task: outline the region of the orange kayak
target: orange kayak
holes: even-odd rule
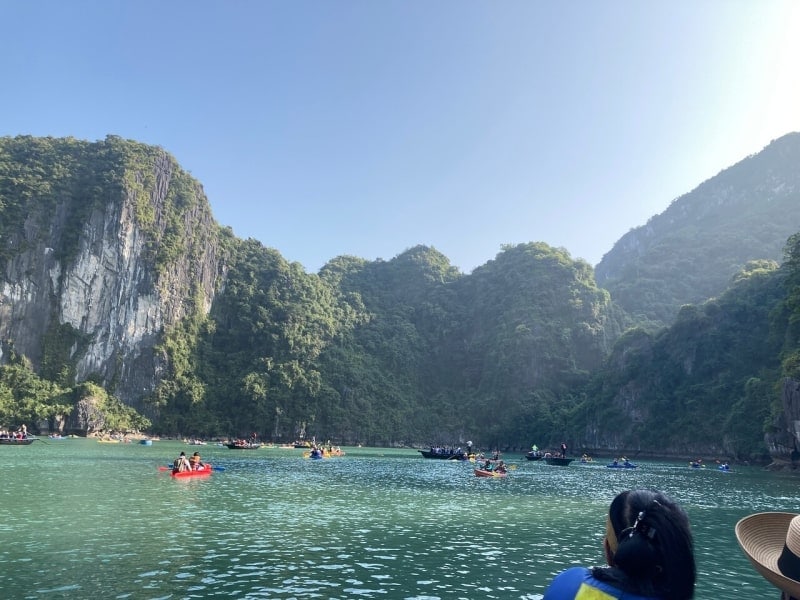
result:
[[[506,477],[508,473],[504,473],[495,471],[489,471],[481,469],[474,469],[475,476],[480,477]]]

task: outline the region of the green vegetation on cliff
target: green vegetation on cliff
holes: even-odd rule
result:
[[[617,242],[596,267],[597,283],[610,291],[615,301],[630,315],[633,323],[646,324],[651,329],[670,324],[684,304],[699,304],[722,293],[728,286],[730,278],[743,269],[748,261],[761,259],[781,261],[785,240],[800,228],[800,133],[792,133],[774,141],[761,152],[745,159],[720,173],[674,201],[662,214],[654,216],[644,225],[630,231]]]
[[[780,411],[779,383],[784,376],[799,378],[800,240],[790,237],[782,267],[769,250],[783,231],[768,227],[750,193],[761,188],[765,215],[798,203],[783,181],[794,182],[789,142],[772,148],[774,188],[763,189],[752,163],[731,171],[696,196],[739,208],[724,217],[708,203],[679,199],[668,213],[677,220],[673,229],[662,218],[650,224],[659,233],[641,249],[642,238],[630,234],[599,270],[607,289],[598,286],[591,266],[541,242],[506,246],[494,259],[465,276],[434,248],[416,245],[388,261],[337,256],[314,275],[254,239],[241,240],[201,215],[208,210],[201,188],[165,151],[112,136],[92,144],[71,139],[0,138],[0,266],[7,267],[19,254],[27,222],[60,223],[61,231],[42,230],[62,263],[78,259],[83,225],[97,206],[125,202],[144,240],[145,265],[165,288],[174,269],[185,268],[185,288],[161,290],[182,317],[152,339],[152,393],[136,400],[157,434],[244,436],[254,432],[275,442],[314,437],[343,443],[400,444],[453,443],[468,439],[485,448],[556,444],[565,439],[574,448],[709,452],[744,458],[764,455],[763,439]],[[57,420],[67,414],[118,428],[140,428],[148,421],[97,385],[101,380],[112,393],[124,372],[78,374],[76,359],[93,340],[77,327],[54,319],[41,331],[37,370],[14,357],[14,340],[2,340],[4,370],[0,384],[0,422]],[[214,248],[213,299],[200,281],[202,253]],[[751,228],[739,254],[730,251],[745,221]],[[73,211],[63,220],[47,221],[48,211]],[[120,366],[132,357],[117,356]]]
[[[746,458],[763,456],[767,452],[762,440],[772,418],[773,405],[778,397],[777,383],[781,375],[779,358],[785,329],[785,320],[775,318],[785,304],[785,283],[792,270],[788,263],[780,270],[774,263],[753,262],[736,277],[725,294],[699,305],[684,305],[672,326],[653,334],[633,329],[620,339],[605,365],[594,374],[593,383],[587,390],[587,399],[573,415],[572,423],[574,435],[587,437],[587,432],[603,432],[604,438],[587,438],[587,444],[649,449],[658,452],[659,447],[684,448],[699,455],[713,450],[719,455]]]

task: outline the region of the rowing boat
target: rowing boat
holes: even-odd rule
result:
[[[462,452],[437,451],[433,450],[418,450],[424,458],[429,459],[452,460],[461,460],[465,461],[469,459],[468,453]]]
[[[251,450],[258,449],[261,447],[261,443],[239,442],[233,442],[224,444],[226,446],[230,449],[237,450]]]
[[[29,445],[33,443],[37,438],[27,437],[29,438],[0,438],[0,445]]]
[[[575,459],[560,457],[549,457],[545,456],[544,460],[548,465],[567,466]]]

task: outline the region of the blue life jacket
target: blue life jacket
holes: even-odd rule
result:
[[[583,567],[573,567],[557,575],[544,593],[543,600],[659,600],[656,598],[641,596],[618,589],[608,582],[600,580],[594,577],[591,570]]]

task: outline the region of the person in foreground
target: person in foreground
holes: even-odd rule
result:
[[[610,506],[606,521],[606,535],[604,541],[605,558],[608,566],[591,568],[573,567],[557,575],[544,593],[543,600],[685,600],[693,598],[696,575],[692,535],[688,517],[682,508],[660,491],[642,489],[625,491],[616,496]]]
[[[753,514],[743,518],[735,526],[736,538],[742,549],[757,571],[769,582],[781,591],[781,600],[800,600],[800,514],[781,512],[766,512]]]

